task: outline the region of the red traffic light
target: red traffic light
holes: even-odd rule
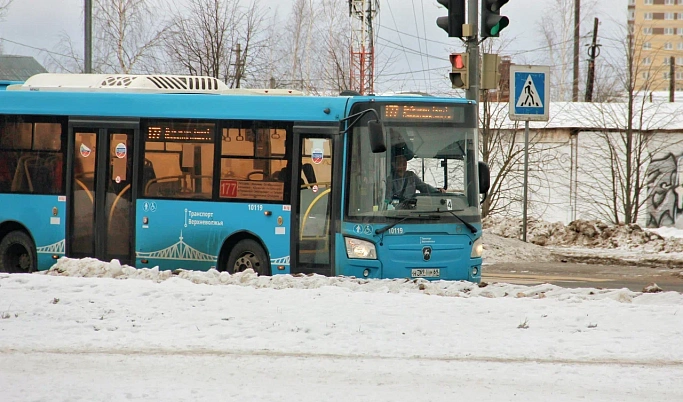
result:
[[[453,53],[455,54],[450,54],[449,58],[452,65],[452,72],[449,73],[449,76],[452,83],[452,88],[465,89],[469,89],[468,64],[468,57],[467,53]]]
[[[462,54],[451,54],[450,57],[450,61],[452,65],[453,68],[458,69],[463,69],[465,66],[465,62]]]

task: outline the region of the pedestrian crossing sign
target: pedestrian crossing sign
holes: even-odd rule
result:
[[[510,120],[517,121],[526,121],[530,120],[539,121],[548,121],[548,108],[550,99],[549,94],[549,67],[545,66],[532,66],[512,65],[510,68],[510,89],[511,99],[509,100],[510,108],[509,114]]]

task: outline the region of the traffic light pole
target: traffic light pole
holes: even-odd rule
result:
[[[478,19],[478,4],[480,0],[468,0],[468,21],[472,29],[472,36],[466,37],[466,49],[468,56],[468,61],[469,87],[466,91],[466,98],[474,101],[479,102],[480,75],[479,66]],[[478,108],[477,107],[476,118],[477,124],[479,124]]]
[[[475,109],[475,120],[477,127],[475,141],[475,145],[478,150],[480,122],[479,121],[479,109],[478,105],[479,101],[480,76],[479,65],[478,20],[478,4],[479,0],[468,0],[468,20],[472,28],[471,35],[466,38],[466,50],[468,55],[469,71],[469,87],[466,91],[466,99],[477,101],[477,106]],[[480,191],[477,188],[477,193]]]

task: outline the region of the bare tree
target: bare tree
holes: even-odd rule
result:
[[[328,91],[337,93],[350,88],[350,58],[351,40],[349,19],[345,8],[349,3],[344,0],[322,0],[320,5],[321,15],[316,29],[318,38],[323,38],[319,43],[320,51],[315,52],[316,62],[320,67],[320,86]]]
[[[482,206],[482,216],[516,214],[521,210],[524,186],[523,180],[524,170],[524,134],[517,122],[512,123],[508,120],[509,104],[500,100],[500,94],[509,93],[509,79],[501,79],[498,90],[483,90],[480,99],[479,128],[479,144],[482,160],[490,166],[492,176],[491,187]],[[530,162],[529,181],[529,211],[540,216],[552,201],[553,197],[541,194],[543,190],[557,187],[556,176],[560,169],[556,163],[559,158],[558,148],[563,145],[547,141],[542,131],[534,130],[529,142],[529,158]],[[503,53],[509,43],[499,39],[485,41],[482,45],[482,53]]]
[[[173,70],[193,75],[207,75],[222,80],[232,87],[238,87],[242,79],[257,60],[254,56],[259,45],[257,35],[261,30],[263,18],[255,2],[244,8],[238,0],[190,0],[186,9],[175,10],[171,29],[165,40],[166,55]]]
[[[163,21],[154,10],[162,7],[154,6],[152,0],[95,0],[93,16],[93,21],[98,60],[100,64],[100,70],[105,71],[122,73],[151,72],[155,70],[158,46],[167,29],[160,21]]]
[[[14,0],[0,0],[0,20],[3,20],[10,6]]]
[[[0,21],[3,21],[6,14],[13,0],[0,0]],[[4,53],[3,52],[2,40],[0,40],[0,54]]]
[[[654,155],[665,153],[666,148],[677,145],[668,138],[666,142],[657,139],[656,132],[666,128],[683,110],[679,108],[672,113],[670,104],[651,102],[649,98],[650,89],[662,73],[663,67],[648,63],[658,53],[647,48],[648,39],[637,29],[632,29],[629,33],[623,32],[623,58],[614,62],[610,66],[620,81],[623,103],[595,104],[596,111],[582,118],[590,119],[593,127],[604,127],[588,139],[589,145],[584,147],[587,156],[580,158],[584,162],[578,172],[591,179],[581,181],[578,194],[590,209],[586,214],[615,223],[636,223],[647,200],[647,169]]]
[[[509,106],[507,102],[493,102],[486,99],[490,95],[485,93],[481,102],[480,116],[479,143],[482,161],[489,165],[491,172],[491,186],[482,207],[482,216],[504,216],[517,215],[522,210],[524,185],[524,130],[517,122],[510,122],[508,118]],[[551,129],[535,129],[530,132],[528,152],[529,158],[528,185],[528,209],[531,216],[542,216],[548,209],[560,204],[559,197],[569,191],[566,163],[569,157],[566,153],[568,143],[555,138]]]
[[[572,100],[573,70],[574,16],[574,6],[575,0],[553,0],[545,3],[546,6],[540,29],[543,40],[542,45],[547,47],[547,61],[551,68],[551,98],[555,101],[568,101]],[[592,17],[588,12],[596,9],[597,0],[582,0],[580,22],[582,26],[587,19]]]
[[[95,0],[93,4],[93,71],[103,73],[122,73],[127,74],[156,72],[160,68],[158,62],[160,41],[168,30],[155,10],[164,9],[157,0]],[[48,62],[55,70],[70,72],[83,72],[83,66],[82,49],[76,47],[69,35],[62,35],[56,52],[48,56]]]

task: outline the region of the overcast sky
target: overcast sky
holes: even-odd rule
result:
[[[449,38],[435,23],[436,18],[446,14],[446,10],[435,0],[382,0],[380,8],[377,49],[380,72],[376,82],[385,90],[437,91],[443,86],[448,70],[448,53],[462,49],[459,39]],[[53,51],[58,43],[60,34],[67,33],[75,43],[82,43],[83,31],[83,0],[15,0],[0,27],[0,38],[6,39],[1,45],[5,54],[30,55],[43,63],[46,51]],[[514,63],[543,64],[544,50],[534,50],[544,47],[539,28],[545,7],[555,0],[511,0],[503,8],[503,14],[510,18],[510,24],[502,33],[501,38],[509,41],[505,48],[505,54],[512,55]],[[597,10],[582,10],[588,14],[590,22],[594,16],[601,19],[600,38],[614,37],[619,31],[617,24],[623,25],[626,21],[627,0],[601,0]],[[261,6],[279,10],[277,15],[287,15],[293,0],[259,0]],[[395,60],[389,67],[381,58]],[[592,24],[583,30],[592,31]],[[586,49],[581,49],[583,60]],[[179,4],[184,0],[176,0]]]

